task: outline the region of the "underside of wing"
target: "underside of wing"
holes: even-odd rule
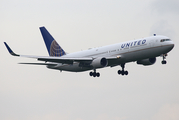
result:
[[[19,63],[19,64],[32,65],[42,65],[55,66],[59,64],[54,63]]]
[[[73,64],[73,62],[89,62],[93,60],[92,58],[72,58],[58,57],[38,57],[37,59],[40,61],[45,61],[58,63],[67,64]]]

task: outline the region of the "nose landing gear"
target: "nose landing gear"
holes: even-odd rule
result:
[[[163,54],[162,57],[163,55],[163,59],[161,63],[164,64],[166,64],[168,62],[164,59],[166,59],[167,54]]]
[[[126,71],[124,70],[125,66],[125,64],[121,64],[122,70],[118,70],[118,71],[119,76],[121,73],[122,77],[124,75],[128,75],[128,71]]]

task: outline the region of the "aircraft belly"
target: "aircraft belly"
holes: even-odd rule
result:
[[[128,62],[135,61],[143,59],[151,58],[160,56],[160,55],[168,52],[170,51],[165,48],[160,46],[159,48],[159,46],[157,47],[149,48],[141,50],[131,51],[122,55],[124,58],[126,62]]]
[[[83,67],[79,67],[79,63],[75,63],[71,65],[67,64],[66,64],[59,66],[56,68],[55,69],[66,71],[75,72],[81,72],[86,71],[91,69],[92,68]]]
[[[119,65],[126,62],[125,59],[121,58],[121,59],[112,60],[108,60],[108,66],[114,66]]]

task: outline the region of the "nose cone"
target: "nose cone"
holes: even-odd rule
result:
[[[171,48],[172,50],[174,47],[174,42],[172,40],[170,44]]]
[[[175,45],[173,41],[169,41],[171,42],[168,44],[170,52],[174,47],[174,45]]]

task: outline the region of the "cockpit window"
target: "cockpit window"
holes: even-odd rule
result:
[[[161,40],[160,41],[160,42],[171,41],[170,39],[163,39]]]

